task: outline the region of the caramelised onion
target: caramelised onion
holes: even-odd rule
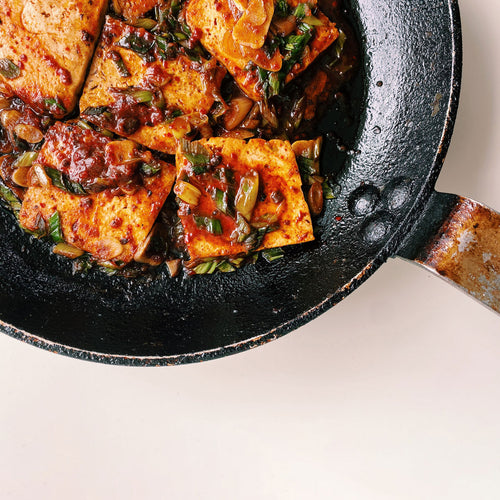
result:
[[[255,132],[246,129],[238,128],[221,134],[221,137],[230,138],[241,139],[243,140],[248,139],[255,136]]]
[[[253,129],[257,128],[260,122],[259,117],[260,109],[258,103],[254,103],[252,108],[240,125],[241,128],[249,129]]]
[[[20,167],[16,169],[15,169],[12,174],[12,181],[16,184],[21,187],[29,187],[30,184],[29,179],[28,173],[30,169],[30,167]]]
[[[19,111],[10,109],[5,109],[0,112],[0,123],[5,129],[9,131],[13,131],[15,126],[21,117],[21,113]]]
[[[268,102],[264,100],[259,102],[260,109],[263,119],[273,128],[278,128],[279,124],[279,121],[273,106],[268,103]]]
[[[64,242],[60,242],[53,249],[53,253],[72,259],[77,258],[81,256],[86,252],[74,246]]]
[[[36,174],[34,179],[32,176],[32,184],[38,184],[43,187],[47,187],[51,185],[51,181],[46,172],[43,166],[38,164],[35,164],[32,168],[32,173]]]
[[[255,170],[250,170],[241,180],[235,199],[235,209],[248,221],[250,221],[257,199],[259,188],[259,173]]]
[[[224,126],[228,131],[232,130],[238,126],[245,118],[248,114],[252,108],[254,104],[252,100],[248,98],[243,96],[239,96],[232,99],[229,104],[229,108],[224,115]]]
[[[110,237],[106,238],[100,239],[100,244],[99,253],[107,260],[111,260],[116,258],[122,254],[124,250],[123,246],[118,239]]]
[[[35,144],[39,142],[43,139],[43,135],[42,131],[38,128],[32,125],[26,124],[17,124],[14,128],[14,132],[17,136],[19,138],[31,144]]]

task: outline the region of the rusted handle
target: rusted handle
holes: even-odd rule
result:
[[[412,260],[458,286],[490,308],[500,313],[500,214],[479,203],[469,199],[454,195],[439,193],[434,193],[412,233],[406,239],[398,252],[399,256]]]

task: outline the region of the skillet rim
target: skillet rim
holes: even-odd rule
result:
[[[192,363],[210,360],[234,354],[257,347],[278,338],[307,323],[335,305],[355,290],[379,268],[387,259],[395,254],[402,241],[417,221],[434,190],[434,186],[445,159],[451,141],[458,108],[462,70],[462,36],[458,0],[448,0],[447,3],[450,10],[452,42],[450,96],[448,101],[442,137],[426,182],[424,183],[412,209],[385,245],[366,267],[337,292],[331,294],[317,305],[300,315],[260,335],[221,347],[187,354],[154,356],[141,356],[101,353],[72,347],[48,340],[20,329],[0,320],[0,331],[25,343],[59,354],[78,359],[112,365],[135,366],[166,366]]]

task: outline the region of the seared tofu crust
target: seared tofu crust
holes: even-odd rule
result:
[[[231,0],[190,0],[186,13],[186,20],[192,31],[197,30],[202,33],[200,40],[205,49],[209,52],[224,65],[233,76],[240,88],[252,99],[257,101],[266,97],[265,90],[262,80],[259,76],[258,67],[271,72],[277,72],[281,70],[283,65],[283,58],[278,49],[269,53],[265,47],[253,48],[239,44],[234,40],[233,32],[238,20],[238,12],[230,4]],[[326,49],[338,38],[338,31],[335,26],[325,15],[318,11],[316,16],[322,24],[315,27],[314,35],[308,44],[308,50],[304,51],[301,61],[293,66],[285,76],[286,84],[303,71]],[[295,7],[300,3],[307,3],[294,0],[288,0],[289,7]]]
[[[80,102],[80,111],[87,120],[126,136],[148,147],[174,155],[177,148],[177,140],[198,127],[208,124],[207,114],[212,106],[218,93],[225,70],[216,64],[216,60],[198,62],[190,60],[186,55],[178,55],[170,59],[161,59],[152,48],[149,57],[142,57],[132,49],[124,47],[126,40],[142,40],[153,45],[155,39],[152,34],[141,28],[135,28],[108,16]],[[134,104],[132,95],[125,103],[123,99],[129,89],[151,91],[162,100],[161,108],[153,103]],[[107,120],[102,113],[96,113],[96,109],[104,111],[111,114]],[[126,120],[132,120],[135,125],[131,128],[127,128]],[[122,102],[118,103],[121,96]]]
[[[301,188],[302,184],[295,155],[288,141],[253,139],[248,142],[231,138],[213,138],[199,141],[220,164],[197,176],[196,171],[186,154],[181,151],[176,154],[177,182],[174,191],[179,194],[184,182],[191,184],[201,193],[197,204],[188,203],[180,199],[178,213],[184,229],[185,244],[192,260],[214,257],[239,255],[263,249],[307,242],[314,239],[310,213]],[[259,194],[251,215],[248,225],[252,232],[251,237],[255,235],[255,230],[269,228],[260,243],[254,247],[249,247],[248,242],[238,237],[238,213],[224,214],[217,203],[216,189],[226,193],[232,190],[232,197],[236,196],[243,178],[249,174],[258,175],[259,181]],[[218,220],[216,228],[220,225],[220,231],[213,231],[213,218]]]
[[[57,117],[65,116],[73,110],[94,50],[95,43],[98,37],[108,2],[104,0],[94,0],[90,2],[80,0],[66,1],[20,0],[0,0],[0,90],[9,95],[16,95],[32,106],[37,111],[43,114],[48,112]]]
[[[108,186],[110,181],[125,180],[120,178],[131,166],[138,154],[137,145],[129,140],[115,141],[89,130],[81,130],[77,125],[69,123],[58,123],[48,132],[46,141],[31,169],[32,184],[26,191],[19,216],[20,225],[31,231],[36,231],[48,223],[51,216],[57,211],[60,217],[63,236],[65,241],[91,254],[99,261],[110,261],[120,266],[132,261],[148,236],[175,180],[175,166],[154,158],[154,174],[137,177],[137,172],[129,172],[127,176],[135,181],[126,184],[127,190],[119,189],[122,185],[114,182],[110,188],[87,194],[75,194],[75,185],[69,183],[70,191],[54,184],[48,169],[62,173],[62,184],[67,188],[69,182],[82,181],[76,187],[83,187],[85,179],[102,180]],[[144,156],[151,161],[151,153],[146,151]],[[75,179],[75,175],[80,175],[80,179]],[[72,133],[74,138],[67,137]],[[42,184],[40,176],[45,180]]]

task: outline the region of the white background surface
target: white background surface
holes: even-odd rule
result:
[[[113,367],[78,361],[39,350],[5,336],[0,336],[0,499],[98,499],[103,498],[234,499],[500,499],[500,318],[443,282],[409,264],[392,259],[348,299],[308,325],[282,339],[255,350],[206,364],[156,369]],[[500,10],[497,0],[461,0],[465,58],[462,98],[454,139],[437,188],[469,196],[500,209],[500,111],[499,96]]]

